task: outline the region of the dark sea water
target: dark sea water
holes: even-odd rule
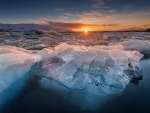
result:
[[[139,65],[143,71],[143,80],[137,81],[135,79],[136,84],[132,83],[129,84],[124,91],[120,94],[113,95],[109,95],[106,97],[94,97],[90,95],[85,94],[84,91],[76,91],[78,90],[68,91],[70,90],[59,86],[60,85],[46,83],[46,80],[44,85],[43,84],[31,83],[22,93],[22,94],[12,101],[10,105],[5,107],[4,112],[5,113],[150,113],[150,59],[146,59],[140,61]],[[44,87],[44,86],[48,86],[51,85],[50,87]]]

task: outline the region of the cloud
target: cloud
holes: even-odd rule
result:
[[[144,24],[143,27],[148,28],[150,27],[150,24]]]
[[[104,0],[92,0],[93,4],[91,6],[94,8],[107,8],[109,7],[105,4]]]
[[[69,13],[63,13],[64,15],[69,16],[73,16],[73,14]]]
[[[102,13],[99,11],[90,10],[90,11],[78,13],[71,13],[65,12],[61,14],[62,15],[55,18],[51,19],[51,21],[64,22],[83,23],[93,23],[104,24],[102,23],[112,24],[112,22],[107,22],[107,20],[113,18],[113,15],[115,14],[106,14]]]
[[[59,18],[64,19],[68,19],[70,17],[66,16],[59,16]]]
[[[116,11],[117,10],[109,10],[108,12],[112,13]]]
[[[146,28],[139,26],[134,26],[136,27],[131,27],[127,28],[119,29],[121,31],[125,31],[138,30],[146,30]]]
[[[124,10],[128,10],[136,5],[133,4],[132,5],[128,5],[124,6]]]
[[[62,27],[63,28],[76,29],[76,30],[80,29],[84,27],[88,27],[92,29],[93,30],[116,30],[124,28],[125,29],[129,28],[133,28],[137,26],[140,26],[141,28],[145,28],[149,26],[150,23],[148,23],[149,21],[150,16],[148,11],[144,13],[143,12],[125,13],[127,12],[121,13],[117,13],[115,10],[111,9],[112,10],[108,10],[106,14],[106,11],[105,13],[98,10],[91,10],[86,12],[76,13],[65,12],[61,13],[61,15],[55,18],[52,18],[49,20],[45,18],[38,18],[40,19],[29,21],[31,22],[40,24],[44,24],[52,26]],[[108,13],[109,12],[111,13]],[[113,12],[115,13],[112,13]]]
[[[67,9],[64,8],[57,8],[56,11],[63,12]]]
[[[47,24],[49,20],[43,17],[38,18],[40,19],[34,20],[30,20],[30,22],[32,22],[36,24]]]
[[[98,28],[105,27],[113,27],[118,25],[116,24],[91,24],[77,23],[71,23],[57,22],[53,22],[49,21],[48,24],[50,26],[60,28],[68,29],[73,30],[77,30],[78,31],[86,27],[87,27],[93,30],[97,30],[94,28],[96,28],[100,27]]]
[[[51,18],[50,20],[42,17],[36,20],[33,20],[29,22],[40,24],[43,24],[55,27],[71,29],[72,30],[80,30],[84,28],[84,27],[88,27],[92,30],[116,30],[133,28],[136,29],[136,27],[139,28],[145,28],[150,27],[150,22],[149,20],[150,16],[148,11],[144,13],[142,12],[132,13],[118,13],[113,10],[107,10],[110,12],[115,12],[113,13],[104,13],[100,11],[96,10],[90,10],[90,11],[78,13],[72,13],[64,12],[59,16],[55,18]]]
[[[57,22],[53,22],[49,21],[48,24],[48,25],[53,26],[61,27],[70,28],[74,28],[86,26],[92,27],[99,26],[117,26],[117,24],[91,24],[77,23],[71,23]]]
[[[123,31],[124,30],[145,30],[149,28],[150,28],[150,21],[147,22],[141,23],[139,21],[139,24],[134,24],[130,26],[132,27],[129,27],[129,25],[125,28],[118,29]]]
[[[74,30],[78,30],[85,27],[93,28],[102,27],[108,27],[119,26],[116,24],[89,24],[83,23],[69,22],[56,22],[49,20],[45,18],[41,18],[37,20],[33,20],[30,22],[33,22],[37,24],[42,24],[57,28],[61,28]]]
[[[101,17],[105,16],[101,13],[97,11],[92,10],[88,12],[84,12],[80,14],[76,15],[77,16],[83,18],[92,18],[95,17],[93,18],[97,17]]]
[[[110,14],[108,15],[109,14],[104,14],[99,11],[96,11],[92,10],[88,12],[83,12],[79,14],[76,14],[75,16],[76,20],[74,21],[77,21],[81,23],[83,22],[86,23],[92,23],[90,22],[95,23],[99,23],[97,24],[104,23],[109,23],[105,21],[107,21],[107,20],[112,18],[114,16]]]

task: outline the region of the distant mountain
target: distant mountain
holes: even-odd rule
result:
[[[129,29],[123,29],[117,31],[124,32],[150,32],[150,28],[131,28]]]
[[[148,29],[146,29],[145,32],[150,32],[150,28]]]
[[[61,32],[70,31],[72,30],[64,28],[58,27],[54,27],[46,25],[32,24],[0,24],[0,32],[7,31],[9,32],[14,31],[26,31],[34,29],[41,30],[53,30]]]

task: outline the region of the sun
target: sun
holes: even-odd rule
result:
[[[84,33],[85,32],[88,32],[89,30],[89,28],[83,28]]]

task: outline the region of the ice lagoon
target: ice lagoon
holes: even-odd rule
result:
[[[118,104],[121,101],[125,101],[125,104],[129,103],[127,112],[136,111],[135,107],[133,103],[139,103],[137,106],[143,101],[138,97],[136,101],[134,98],[140,96],[145,90],[145,98],[150,93],[149,91],[141,88],[147,84],[148,76],[148,71],[149,60],[146,61],[145,58],[149,59],[150,42],[149,44],[150,33],[135,33],[133,32],[129,33],[109,32],[107,33],[92,33],[88,36],[83,34],[75,33],[63,33],[48,35],[50,34],[35,35],[37,34],[25,35],[22,33],[1,33],[0,62],[0,106],[1,112],[15,113],[20,112],[24,113],[29,112],[39,113],[46,112],[96,112],[111,112],[112,109],[116,112],[123,109],[124,107]],[[137,87],[129,82],[137,84],[138,80],[144,78]],[[141,109],[148,111],[147,106],[143,106]],[[144,100],[145,103],[149,103],[149,99]],[[116,107],[118,106],[122,107],[119,109]],[[119,112],[126,112],[124,110]]]

